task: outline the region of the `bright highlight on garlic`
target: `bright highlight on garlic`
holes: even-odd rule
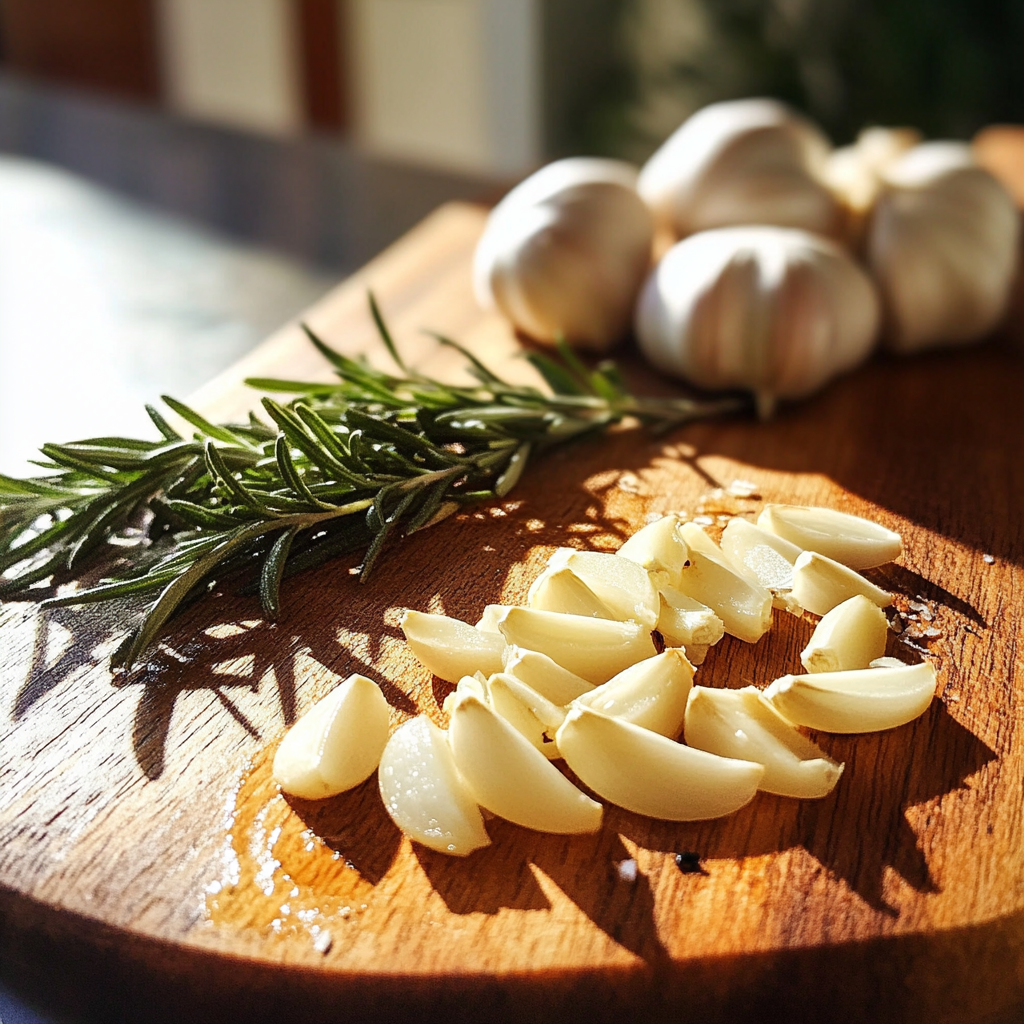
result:
[[[571,343],[603,351],[625,334],[631,320],[633,304],[650,262],[654,227],[651,215],[636,191],[637,170],[619,161],[575,157],[550,164],[514,188],[491,213],[474,257],[474,279],[477,298],[485,308],[497,307],[520,330],[537,341],[553,342],[561,335]]]

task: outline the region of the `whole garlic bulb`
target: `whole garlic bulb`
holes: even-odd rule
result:
[[[901,352],[979,340],[999,323],[1008,306],[1017,263],[1020,226],[1018,212],[1007,190],[974,160],[966,143],[932,142],[913,148],[883,171],[880,191],[870,216],[865,239],[865,259],[881,290],[886,313],[885,340],[889,348]]]
[[[572,158],[551,163],[514,188],[492,211],[474,256],[474,283],[478,301],[486,308],[496,307],[521,331],[538,341],[553,343],[560,334],[571,344],[603,350],[619,339],[628,329],[635,300],[651,262],[653,226],[652,216],[636,192],[637,169],[624,162],[591,158]]]
[[[693,114],[655,153],[641,171],[638,188],[659,221],[670,226],[678,237],[715,227],[749,224],[788,226],[828,235],[841,233],[843,220],[840,204],[819,177],[831,145],[816,127],[780,102],[763,98],[714,103]]]
[[[742,388],[754,391],[761,416],[770,415],[776,399],[805,396],[867,357],[876,339],[880,317],[879,301],[870,278],[839,245],[819,236],[794,229],[761,226],[724,228],[697,234],[675,245],[650,275],[641,294],[636,317],[636,333],[643,352],[656,367],[709,389]]]

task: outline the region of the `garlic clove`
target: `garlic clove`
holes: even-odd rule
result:
[[[642,169],[637,187],[660,221],[680,236],[728,225],[757,224],[794,227],[825,235],[838,233],[843,222],[839,204],[819,176],[830,147],[827,139],[815,126],[783,104],[769,99],[749,99],[710,104],[693,115],[663,144]]]
[[[826,507],[768,504],[759,515],[756,525],[762,530],[783,539],[800,548],[817,552],[856,570],[871,568],[890,562],[900,557],[903,551],[902,540],[899,534],[867,519]]]
[[[617,618],[583,581],[568,568],[559,569],[549,568],[539,576],[529,590],[527,602],[528,608],[609,619]]]
[[[549,569],[554,572],[566,568],[586,585],[589,589],[609,611],[608,616],[623,621],[631,619],[653,630],[658,617],[659,602],[657,593],[646,570],[629,559],[618,558],[617,554],[561,548],[549,559]]]
[[[791,597],[801,607],[815,614],[824,616],[838,605],[859,593],[881,608],[892,604],[892,595],[846,566],[814,551],[804,551],[794,565],[794,577]]]
[[[720,547],[733,564],[740,566],[753,575],[760,585],[775,595],[773,602],[776,607],[785,606],[785,602],[777,595],[791,590],[794,563],[801,552],[800,548],[784,539],[766,532],[743,519],[737,517],[730,520],[723,532]]]
[[[707,647],[718,643],[724,634],[724,625],[721,618],[710,608],[676,588],[666,586],[660,591],[661,611],[656,628],[669,646],[689,648],[693,646]]]
[[[510,608],[503,616],[499,624],[507,643],[546,654],[561,666],[595,685],[606,682],[623,669],[656,653],[649,631],[636,622],[624,622],[522,608]]]
[[[500,616],[507,606],[496,604],[487,604],[479,620],[475,625],[476,629],[484,632],[498,634],[500,633],[497,623]]]
[[[823,616],[801,654],[801,662],[808,673],[829,672],[868,668],[875,659],[883,658],[888,634],[888,621],[878,605],[865,596],[858,594],[838,605]]]
[[[600,796],[633,812],[670,821],[705,820],[734,812],[753,798],[765,770],[760,764],[724,758],[680,744],[661,735],[628,722],[601,714],[589,708],[578,706],[570,710],[555,739],[567,763],[582,782]]]
[[[502,658],[505,642],[500,633],[485,632],[459,620],[440,615],[406,610],[400,623],[410,648],[418,660],[429,670],[442,679],[453,683],[479,670],[488,675],[502,670]]]
[[[680,574],[688,561],[689,551],[678,530],[680,518],[670,514],[648,524],[628,538],[616,553],[620,557],[626,558],[639,565],[649,573],[655,586],[674,586],[678,584]]]
[[[888,668],[884,667],[806,675],[788,675],[776,680],[764,691],[764,695],[784,717],[794,724],[835,733],[859,733],[879,731],[900,726],[920,716],[929,707],[936,688],[936,672],[930,663]]]
[[[975,162],[970,147],[963,143],[931,142],[914,147],[884,170],[881,187],[866,228],[865,258],[882,294],[886,315],[885,345],[896,352],[909,353],[935,346],[979,341],[1000,323],[1012,296],[1018,262],[1020,219],[1012,197],[996,178]]]
[[[293,725],[278,746],[273,763],[273,776],[284,792],[306,799],[323,799],[355,787],[367,779],[377,767],[388,739],[389,721],[389,706],[378,685],[360,674],[353,674],[318,702]]]
[[[872,660],[868,666],[870,668],[898,668],[902,667],[906,664],[899,659],[894,657],[880,657]]]
[[[566,711],[564,706],[557,704],[509,672],[505,672],[491,677],[489,682],[493,690],[497,680],[546,727],[552,729],[557,729],[564,719]]]
[[[679,648],[670,648],[662,653],[625,669],[606,683],[583,695],[573,702],[573,706],[585,706],[606,715],[624,720],[671,738],[678,736],[682,728],[694,672],[693,667]]]
[[[446,735],[422,714],[403,723],[390,738],[381,758],[379,773],[380,790],[386,811],[401,831],[412,839],[434,850],[456,856],[465,856],[490,843],[479,808],[458,773]]]
[[[759,785],[761,790],[783,796],[799,798],[821,798],[833,790],[845,766],[828,757],[826,753],[799,732],[753,687],[738,689],[716,689],[696,685],[691,692],[686,711],[684,733],[687,745],[721,756],[764,764],[765,771]]]
[[[593,684],[564,668],[547,655],[537,651],[531,651],[512,644],[506,648],[504,660],[505,672],[515,677],[555,704],[563,707],[582,694],[593,689]]]
[[[487,682],[484,694],[474,694],[525,738],[549,760],[560,757],[553,735],[564,718],[565,711],[546,701],[541,708],[540,703],[544,699],[534,694],[534,700],[530,700],[529,688],[510,675],[501,673],[491,676]],[[543,710],[554,723],[542,721],[535,709]],[[457,696],[446,709],[451,713],[459,700]]]
[[[457,701],[451,715],[449,737],[455,763],[469,790],[480,804],[495,814],[524,827],[544,832],[571,834],[597,831],[601,826],[602,806],[581,792],[527,740],[475,696],[467,694]]]
[[[708,389],[745,388],[755,393],[762,414],[767,414],[776,398],[802,398],[866,359],[875,343],[880,325],[880,305],[874,283],[845,250],[824,238],[791,229],[756,226],[700,232],[675,245],[649,274],[636,308],[635,331],[642,352],[655,367]]]
[[[497,307],[516,327],[538,341],[552,343],[561,335],[573,344],[604,350],[626,333],[635,299],[651,261],[654,220],[636,191],[637,169],[620,161],[573,157],[546,166],[513,189],[491,212],[474,257],[474,285],[479,302],[486,308]]]
[[[680,590],[713,610],[722,621],[725,632],[748,642],[755,642],[771,627],[772,596],[770,592],[750,580],[745,572],[732,565],[722,551],[700,527],[693,523],[687,523],[680,526],[680,531],[690,550],[690,564],[681,575]]]

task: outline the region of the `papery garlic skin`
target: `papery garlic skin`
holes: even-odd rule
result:
[[[634,302],[651,260],[654,220],[636,191],[637,170],[621,161],[590,158],[570,158],[547,165],[512,190],[491,213],[473,259],[476,297],[484,308],[497,307],[517,328],[538,341],[553,343],[559,336],[576,345],[604,351],[627,331]]]
[[[671,821],[706,820],[734,812],[752,799],[765,772],[761,764],[724,758],[691,748],[628,722],[609,717],[579,705],[571,710],[555,737],[567,763],[581,781],[600,796],[635,813]]]
[[[747,99],[710,104],[693,115],[658,149],[641,170],[638,189],[660,222],[671,228],[678,237],[728,225],[759,224],[799,228],[824,235],[837,234],[843,221],[839,204],[819,176],[830,146],[826,138],[811,123],[783,104],[771,99]]]
[[[793,586],[789,596],[801,607],[815,614],[824,616],[833,609],[855,595],[862,595],[881,608],[888,607],[892,602],[892,594],[884,590],[843,564],[812,551],[805,551],[799,557],[794,566]]]
[[[685,742],[689,745],[718,755],[763,764],[766,770],[758,787],[763,791],[794,798],[820,798],[830,793],[838,781],[844,766],[832,759],[814,743],[797,731],[756,688],[722,689],[695,686],[691,692],[686,712],[684,731]]]
[[[808,673],[841,671],[868,668],[874,661],[883,657],[888,635],[888,621],[878,605],[863,595],[856,595],[827,612],[816,627],[807,645],[801,653],[801,662]]]
[[[670,648],[662,653],[625,669],[606,683],[576,699],[572,706],[585,706],[606,715],[626,721],[673,739],[678,736],[682,729],[688,698],[692,685],[694,670],[683,651],[677,648]]]
[[[389,721],[389,706],[378,685],[362,675],[353,674],[318,702],[293,725],[278,746],[273,763],[273,776],[284,792],[306,799],[323,799],[355,787],[367,779],[377,767],[388,739]]]
[[[449,738],[456,766],[473,797],[484,807],[507,820],[538,831],[567,834],[595,832],[600,828],[603,810],[601,805],[579,790],[519,733],[475,696],[467,694],[456,701],[452,711]]]
[[[880,323],[880,307],[875,287],[868,275],[836,244],[803,231],[770,227],[734,227],[702,232],[675,245],[649,275],[639,298],[635,322],[636,335],[645,357],[658,368],[708,389],[741,388],[754,392],[762,416],[769,415],[777,398],[802,398],[866,359],[875,343]]]
[[[758,516],[757,527],[787,541],[801,549],[815,551],[856,570],[876,567],[899,558],[903,552],[902,540],[899,534],[873,521],[827,507],[778,504],[767,504]]]
[[[470,794],[456,768],[446,735],[422,714],[402,724],[390,738],[381,758],[379,772],[379,787],[386,811],[401,831],[412,839],[434,850],[456,856],[465,856],[490,843],[479,807]]]
[[[915,147],[887,168],[865,234],[865,259],[880,288],[885,310],[884,342],[893,352],[912,353],[926,348],[978,341],[998,325],[1007,309],[1016,277],[1021,221],[1011,195],[995,177],[976,163],[968,145],[957,142],[932,142]]]
[[[898,727],[920,716],[930,705],[936,689],[935,667],[928,663],[804,675],[787,675],[775,681],[762,693],[786,719],[795,724],[824,731],[844,734],[874,732]]]
[[[447,681],[455,683],[463,677],[480,671],[487,675],[501,671],[505,642],[500,633],[483,631],[462,621],[442,615],[406,610],[400,623],[410,648],[419,661],[434,674]]]

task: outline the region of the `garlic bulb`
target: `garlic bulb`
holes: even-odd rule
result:
[[[636,296],[650,264],[653,236],[653,218],[636,191],[637,170],[622,161],[574,157],[548,165],[517,186],[492,211],[474,257],[474,286],[479,303],[486,308],[497,307],[517,328],[537,341],[553,343],[560,335],[573,344],[603,351],[627,332]]]
[[[1019,216],[1009,192],[987,171],[976,164],[966,143],[937,142],[919,145],[888,166],[866,230],[865,258],[880,288],[886,315],[885,340],[890,349],[905,353],[930,347],[978,340],[997,325],[1007,309],[1018,259]]]
[[[707,388],[745,388],[754,391],[762,415],[771,414],[775,399],[805,396],[868,357],[879,327],[879,303],[871,279],[838,245],[803,231],[770,227],[733,227],[704,232],[676,244],[651,273],[641,295],[636,314],[636,332],[642,351],[656,367]]]
[[[659,220],[680,236],[727,225],[759,224],[792,227],[827,235],[838,234],[844,221],[839,203],[819,177],[830,147],[821,131],[783,104],[766,98],[714,103],[693,114],[655,153],[641,171],[638,189]]]

